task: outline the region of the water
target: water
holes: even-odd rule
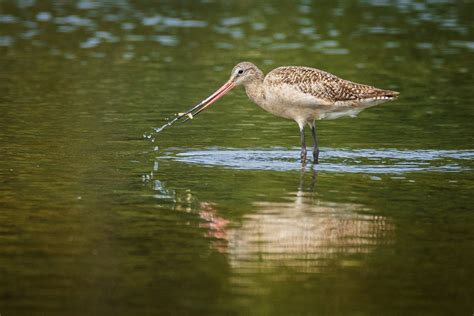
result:
[[[365,173],[372,174],[376,173],[391,174],[414,172],[453,172],[472,171],[472,160],[474,156],[474,150],[425,150],[403,151],[390,149],[378,150],[339,150],[324,148],[324,160],[318,165],[312,167],[320,171],[355,173]],[[159,159],[168,158],[180,162],[218,166],[247,170],[264,170],[285,171],[302,169],[298,150],[244,150],[212,149],[210,150],[198,150],[177,153],[176,155],[160,156]]]
[[[474,63],[473,4],[467,1],[372,1],[174,2],[114,1],[38,2],[34,1],[1,1],[0,10],[0,315],[15,315],[228,314],[257,315],[470,315],[473,311],[474,216],[473,211],[474,106],[472,96]],[[295,123],[271,116],[249,102],[242,89],[235,89],[196,118],[154,134],[154,129],[167,123],[166,118],[190,108],[226,82],[235,63],[249,59],[267,72],[280,65],[307,65],[327,70],[343,78],[401,92],[400,99],[364,111],[355,119],[346,118],[318,123],[321,165],[301,167],[298,161],[299,132]]]

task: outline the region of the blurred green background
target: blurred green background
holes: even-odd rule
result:
[[[473,139],[474,3],[470,1],[401,0],[343,1],[62,1],[0,1],[0,315],[198,315],[420,315],[473,314],[474,289]],[[300,170],[298,155],[299,134],[295,123],[271,116],[250,102],[242,89],[236,89],[192,122],[176,126],[158,135],[151,132],[168,118],[202,100],[228,79],[233,65],[246,59],[266,72],[281,65],[305,65],[328,71],[346,79],[402,92],[399,99],[362,112],[358,118],[318,122],[322,164]]]

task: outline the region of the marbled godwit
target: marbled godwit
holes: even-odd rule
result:
[[[328,119],[334,119],[344,116],[355,116],[364,109],[394,99],[400,94],[396,91],[384,90],[370,86],[345,80],[327,72],[313,68],[296,66],[287,66],[276,68],[266,75],[256,66],[249,62],[241,62],[234,67],[229,80],[213,94],[185,113],[180,113],[175,119],[157,131],[161,131],[164,127],[169,126],[177,120],[184,117],[192,118],[208,107],[237,85],[243,85],[249,98],[263,109],[275,115],[296,121],[300,129],[301,149],[301,161],[306,162],[306,152],[304,128],[307,123],[311,128],[314,145],[313,155],[314,163],[318,163],[319,157],[319,149],[317,140],[315,120]]]

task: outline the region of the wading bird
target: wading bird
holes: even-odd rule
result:
[[[353,117],[366,108],[397,98],[399,92],[379,89],[374,87],[345,80],[327,72],[313,68],[297,66],[287,66],[276,68],[266,75],[256,66],[249,62],[241,62],[234,67],[229,80],[220,88],[210,96],[185,113],[179,113],[175,119],[156,131],[160,131],[180,119],[185,117],[189,120],[204,110],[236,86],[243,85],[249,98],[263,109],[277,116],[294,120],[299,125],[301,144],[301,161],[305,162],[307,153],[305,141],[304,127],[307,123],[311,128],[314,145],[313,155],[314,163],[318,163],[319,157],[319,149],[317,140],[315,120],[328,119],[334,119],[344,116]]]

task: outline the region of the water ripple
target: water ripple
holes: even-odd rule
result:
[[[389,173],[393,174],[411,172],[459,172],[472,170],[472,162],[474,158],[474,150],[409,150],[387,149],[360,149],[356,150],[323,148],[320,157],[321,162],[318,166],[318,170],[332,172],[365,173]],[[298,170],[302,167],[298,159],[299,155],[299,150],[271,149],[267,150],[261,149],[227,149],[214,148],[203,150],[194,150],[176,153],[168,153],[158,158],[169,159],[180,162],[245,170],[266,170],[281,171]]]

